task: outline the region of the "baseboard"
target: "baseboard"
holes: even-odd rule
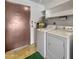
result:
[[[16,48],[12,50],[8,51],[9,52],[16,52],[20,50],[29,46],[30,45],[24,45],[24,46]],[[31,44],[30,46],[35,46],[35,44]]]
[[[20,47],[19,47],[9,51],[6,53],[11,52],[16,52],[24,48],[29,46],[30,45],[25,45]]]

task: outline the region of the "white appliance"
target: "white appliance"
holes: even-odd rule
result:
[[[58,26],[50,25],[45,29],[37,29],[37,49],[40,53],[43,57],[44,56],[45,59],[47,56],[47,59],[73,59],[71,58],[72,56],[72,43],[73,39],[72,30],[73,27],[69,26]]]

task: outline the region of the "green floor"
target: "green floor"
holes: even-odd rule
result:
[[[35,53],[30,56],[24,59],[45,59],[39,54],[41,53],[37,52]]]

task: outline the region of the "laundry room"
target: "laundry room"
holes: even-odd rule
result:
[[[5,59],[73,59],[73,0],[6,0],[5,3]]]

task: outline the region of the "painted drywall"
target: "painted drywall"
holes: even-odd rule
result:
[[[52,8],[57,6],[63,3],[70,1],[71,0],[51,0],[51,1],[45,4],[44,4],[46,9]]]
[[[68,16],[66,20],[66,18],[55,18],[47,19],[46,23],[49,25],[53,25],[54,21],[56,24],[56,25],[65,26],[73,26],[73,16],[71,15],[72,16]]]
[[[34,43],[35,35],[34,37],[35,32],[34,31],[34,27],[31,26],[35,24],[33,24],[31,23],[32,21],[37,22],[42,15],[41,11],[45,10],[44,9],[44,6],[36,3],[32,1],[28,0],[6,0],[13,3],[23,4],[21,5],[27,5],[31,7],[31,18],[30,16],[31,20],[30,23],[31,31],[31,42],[29,43],[33,44]]]

